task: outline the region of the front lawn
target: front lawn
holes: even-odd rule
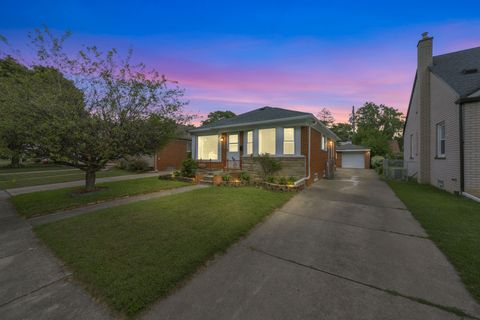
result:
[[[480,302],[480,204],[469,199],[451,194],[428,185],[422,185],[415,183],[410,183],[394,181],[387,181],[391,187],[425,229],[431,238],[447,257],[454,266],[471,294]]]
[[[66,264],[72,270],[75,277],[82,282],[93,295],[99,297],[114,309],[131,317],[166,295],[217,253],[225,250],[276,208],[280,207],[291,197],[293,193],[278,193],[251,187],[240,188],[212,187],[156,199],[133,203],[39,226],[34,229],[36,233]]]
[[[79,193],[82,189],[81,187],[52,190],[23,194],[11,197],[11,200],[18,212],[22,215],[28,218],[70,208],[77,207],[88,204],[111,199],[147,193],[189,185],[188,183],[176,181],[160,180],[156,177],[144,178],[122,181],[103,183],[98,183],[99,191],[88,193]]]
[[[76,181],[85,179],[85,174],[82,170],[62,167],[48,167],[48,169],[44,171],[43,170],[36,172],[31,172],[25,171],[25,168],[12,169],[8,169],[8,173],[0,169],[0,189],[6,189],[23,187],[47,184]],[[97,178],[109,177],[133,174],[135,173],[113,168],[115,169],[104,170],[97,172]]]

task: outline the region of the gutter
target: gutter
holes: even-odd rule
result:
[[[463,103],[459,103],[459,122],[460,152],[460,193],[464,194],[464,140],[463,119]]]
[[[295,182],[294,185],[297,186],[306,181],[310,179],[311,175],[310,165],[311,157],[311,126],[309,126],[309,132],[308,130],[309,135],[308,152],[308,176],[301,179]]]

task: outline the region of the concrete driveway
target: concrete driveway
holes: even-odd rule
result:
[[[461,319],[462,313],[480,318],[480,307],[467,292],[454,270],[445,257],[427,237],[425,232],[387,185],[371,170],[338,170],[336,180],[323,180],[299,194],[223,256],[212,263],[184,286],[166,299],[160,302],[144,315],[145,319],[421,319]]]

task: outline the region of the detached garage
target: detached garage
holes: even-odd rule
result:
[[[361,146],[350,144],[344,144],[346,145],[341,145],[336,148],[336,166],[339,168],[353,168],[366,169],[370,168],[370,149]]]

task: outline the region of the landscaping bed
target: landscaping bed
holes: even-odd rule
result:
[[[176,181],[170,181],[160,180],[156,177],[144,178],[122,181],[103,183],[97,183],[98,191],[86,193],[82,192],[83,188],[79,187],[45,191],[18,195],[11,198],[13,204],[18,212],[27,218],[39,215],[43,215],[57,211],[86,205],[98,202],[122,197],[148,193],[189,185],[188,183]]]
[[[108,304],[115,310],[131,317],[143,310],[160,298],[164,297],[190,276],[207,261],[225,250],[275,209],[280,207],[292,197],[293,193],[278,193],[251,187],[243,188],[207,188],[161,198],[129,204],[55,222],[34,228],[36,233],[72,271],[75,278],[83,283],[92,294]]]
[[[404,203],[413,215],[421,224],[431,238],[454,266],[467,288],[480,303],[480,203],[474,201],[461,196],[457,196],[428,185],[422,185],[411,182],[387,181],[390,186]]]

